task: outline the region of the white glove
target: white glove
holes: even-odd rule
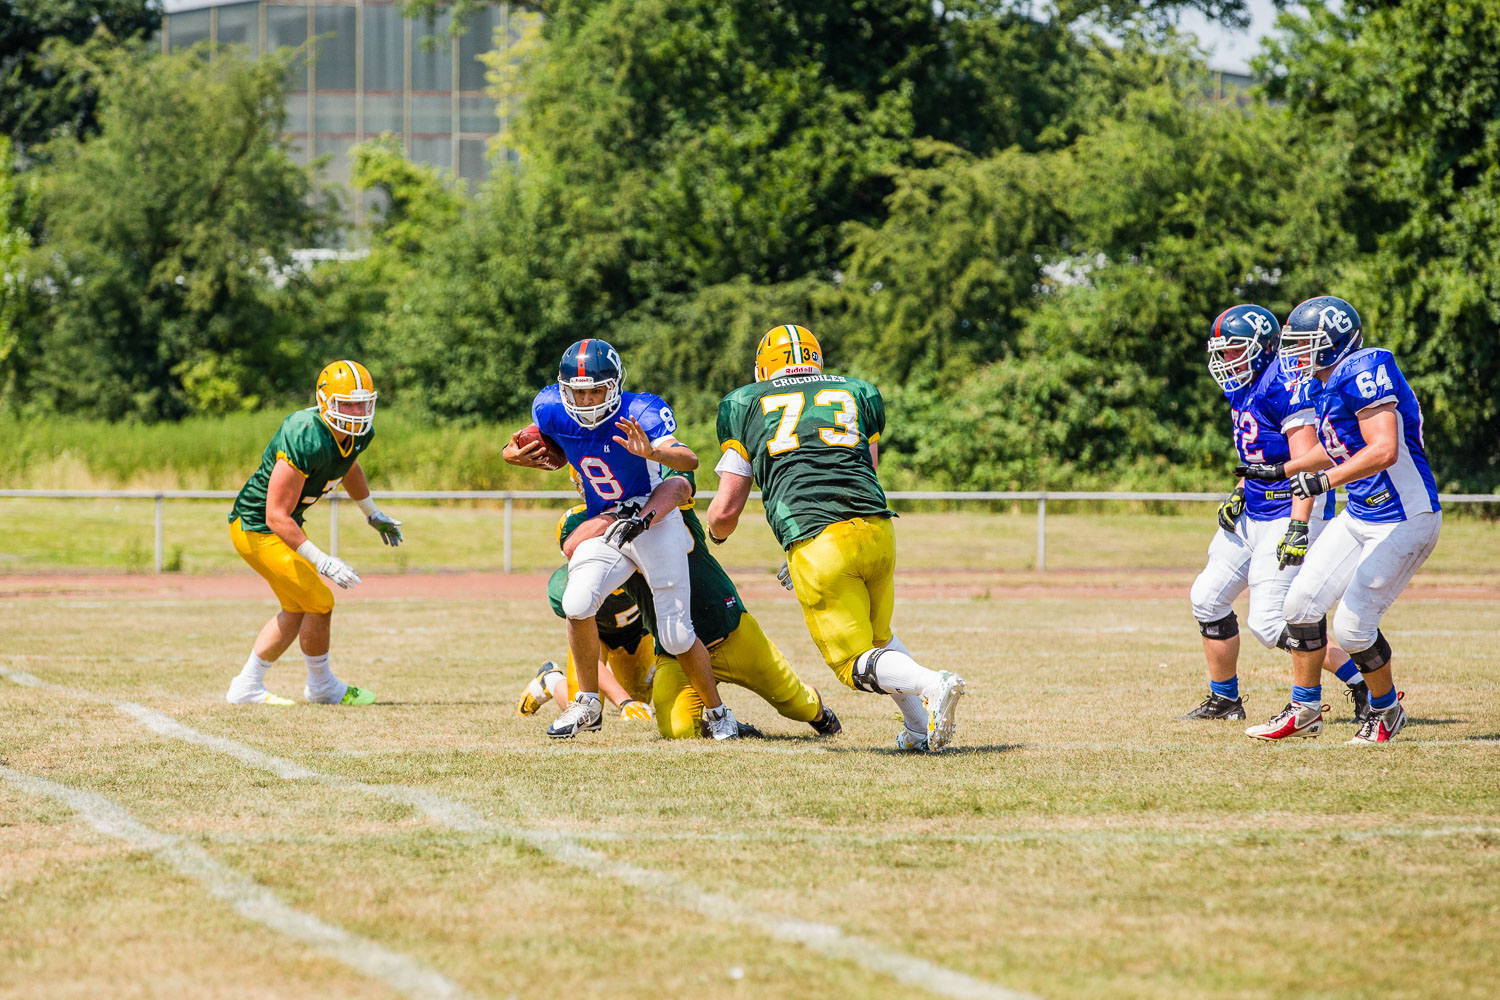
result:
[[[403,534],[400,529],[402,523],[379,510],[372,498],[368,497],[355,502],[367,517],[367,523],[379,533],[384,543],[393,547],[399,546],[404,539]]]
[[[786,591],[794,591],[793,583],[790,574],[789,565],[787,561],[783,561],[777,573],[777,579]]]
[[[305,540],[297,549],[297,553],[312,564],[317,572],[346,590],[363,581],[351,566],[339,558],[325,553],[309,540]]]

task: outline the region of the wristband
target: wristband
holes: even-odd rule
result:
[[[321,562],[327,558],[326,554],[308,538],[296,548],[296,553],[312,564],[315,568],[319,566]]]
[[[373,516],[378,512],[378,508],[371,495],[367,495],[366,497],[355,501],[356,504],[362,512],[367,518]]]
[[[712,543],[716,545],[723,545],[727,540],[727,538],[720,538],[714,535],[711,530],[705,529],[707,536]]]

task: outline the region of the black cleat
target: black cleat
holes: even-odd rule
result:
[[[1369,702],[1369,690],[1367,685],[1362,679],[1355,684],[1347,686],[1345,693],[1345,697],[1352,702],[1354,710],[1353,718],[1356,723],[1363,723],[1371,716],[1371,710]]]
[[[1246,711],[1241,698],[1227,699],[1211,691],[1206,698],[1197,708],[1177,718],[1182,720],[1201,719],[1246,720]]]
[[[740,720],[736,720],[736,724],[739,738],[764,738],[764,733],[759,728]]]
[[[824,705],[818,717],[810,721],[810,725],[818,735],[828,737],[841,733],[841,724],[836,715],[828,706]]]

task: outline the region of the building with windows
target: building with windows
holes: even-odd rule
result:
[[[354,144],[388,131],[400,137],[409,159],[449,170],[475,184],[487,175],[490,143],[501,129],[495,97],[486,94],[486,66],[478,58],[486,52],[511,45],[519,38],[524,16],[500,5],[484,8],[468,18],[463,34],[450,34],[451,19],[447,13],[430,20],[404,18],[393,0],[166,0],[160,43],[165,52],[207,41],[243,46],[251,56],[316,40],[307,56],[293,66],[287,108],[287,134],[303,163],[328,155],[325,179],[348,187],[350,172],[349,151]],[[354,205],[357,220],[364,206]]]

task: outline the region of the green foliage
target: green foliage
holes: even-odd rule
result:
[[[24,148],[64,135],[83,137],[97,130],[97,83],[77,66],[51,58],[48,51],[58,43],[80,44],[96,39],[102,44],[139,45],[161,29],[161,8],[148,0],[7,0],[0,22],[0,131]]]
[[[95,47],[69,53],[65,61],[97,82],[101,134],[87,141],[60,138],[48,146],[50,163],[40,177],[38,244],[27,265],[45,300],[23,388],[32,407],[111,417],[172,418],[188,413],[253,407],[267,390],[281,390],[309,377],[306,344],[299,339],[294,317],[277,308],[276,283],[291,281],[290,248],[311,243],[328,221],[327,206],[316,205],[308,174],[291,160],[282,139],[284,59],[270,57],[251,63],[224,52],[210,62],[194,51],[164,56]]]

